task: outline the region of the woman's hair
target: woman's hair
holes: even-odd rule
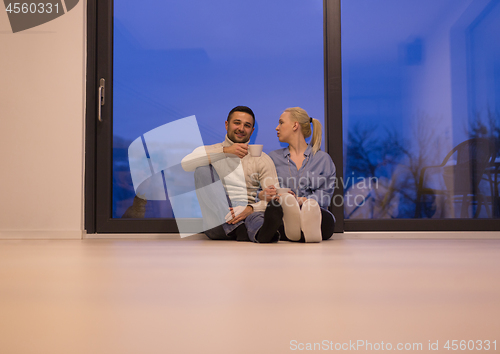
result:
[[[322,124],[316,119],[309,117],[308,113],[303,109],[299,107],[286,108],[284,112],[289,112],[292,119],[292,121],[297,121],[301,127],[301,131],[305,138],[312,136],[310,144],[311,145],[313,154],[314,154],[320,149],[322,140]],[[311,131],[311,121],[313,126],[313,131]]]

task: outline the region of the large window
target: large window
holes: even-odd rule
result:
[[[331,207],[338,221],[336,231],[429,230],[500,230],[500,3],[496,0],[425,0],[419,1],[369,0],[183,1],[146,0],[139,5],[128,0],[102,1],[88,0],[89,59],[86,190],[86,227],[89,232],[176,232],[178,215],[195,224],[201,217],[194,193],[177,212],[168,187],[174,185],[186,192],[194,188],[193,176],[167,172],[171,166],[163,159],[164,151],[174,151],[177,157],[187,153],[197,146],[221,142],[225,136],[224,122],[230,109],[238,105],[249,105],[256,114],[257,124],[251,142],[263,144],[265,153],[281,147],[274,132],[280,113],[287,107],[300,106],[324,123],[324,148],[332,157],[337,168],[338,188]],[[173,133],[170,124],[190,121],[189,125]],[[97,98],[97,89],[101,84],[104,96]],[[103,113],[99,122],[96,106]]]
[[[500,217],[498,186],[500,143],[500,2],[477,0],[423,0],[419,1],[367,0],[343,0],[342,7],[343,138],[345,149],[345,201],[345,218],[357,220],[376,219],[464,219],[471,218],[490,219]]]
[[[194,177],[185,173],[170,178],[158,157],[168,149],[160,141],[166,132],[172,133],[169,124],[191,117],[190,124],[177,131],[183,140],[179,147],[168,145],[169,154],[187,154],[197,146],[223,142],[226,133],[224,123],[230,110],[237,105],[249,106],[256,114],[256,126],[250,142],[264,145],[264,151],[269,152],[281,147],[275,131],[280,114],[288,107],[301,106],[312,116],[324,122],[325,111],[324,74],[324,4],[322,0],[234,1],[230,0],[198,1],[172,1],[146,0],[138,4],[129,0],[116,0],[112,2],[96,3],[98,23],[97,46],[103,53],[98,53],[96,80],[105,79],[106,105],[101,107],[103,120],[97,124],[97,138],[107,141],[97,153],[103,172],[97,181],[97,207],[104,216],[97,220],[109,225],[129,225],[119,227],[119,231],[128,231],[133,219],[173,221],[176,211],[169,196],[169,186],[192,181],[194,191]],[[191,192],[189,200],[183,200],[185,212],[177,211],[182,217],[201,218],[195,194]],[[175,231],[157,223],[156,231]],[[112,226],[103,228],[112,232]],[[99,183],[104,185],[100,192]]]

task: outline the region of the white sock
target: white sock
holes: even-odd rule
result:
[[[305,242],[322,242],[321,228],[321,224],[322,218],[321,211],[319,205],[316,200],[312,199],[307,199],[303,204],[300,212],[301,228],[304,234]]]
[[[288,239],[292,241],[299,241],[301,237],[300,207],[295,197],[289,193],[280,196],[280,201],[283,211],[283,219],[285,234]]]

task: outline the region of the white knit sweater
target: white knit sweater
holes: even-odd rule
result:
[[[279,184],[275,167],[273,162],[269,156],[263,152],[260,157],[253,157],[248,154],[241,159],[233,155],[227,155],[223,152],[223,148],[234,144],[226,135],[225,142],[208,146],[202,146],[196,149],[190,154],[183,158],[181,163],[184,171],[194,171],[197,167],[212,164],[219,176],[231,200],[234,205],[238,204],[247,203],[252,206],[254,211],[264,211],[267,203],[265,201],[255,202],[255,197],[260,186],[263,190],[272,185],[279,189]]]

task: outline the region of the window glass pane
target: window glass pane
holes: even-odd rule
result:
[[[500,214],[498,193],[500,113],[500,2],[483,0],[431,0],[411,1],[389,0],[342,0],[343,134],[345,147],[344,204],[345,217],[352,219],[413,218],[496,218]]]
[[[223,142],[225,134],[224,122],[230,109],[238,105],[248,105],[256,114],[256,128],[250,142],[264,144],[265,153],[280,148],[275,129],[280,114],[286,107],[301,106],[312,116],[323,122],[324,111],[323,38],[323,0],[234,1],[230,0],[203,1],[199,0],[177,1],[146,0],[139,3],[128,0],[114,0],[113,157],[113,218],[140,216],[148,218],[169,218],[174,217],[168,197],[166,175],[162,172],[150,177],[161,165],[154,162],[155,147],[148,144],[148,138],[160,133],[159,127],[186,117],[196,116],[203,145]],[[136,193],[132,179],[140,180],[148,178],[156,194],[145,202],[134,198]],[[196,136],[198,127],[192,125],[185,129],[189,136]],[[137,173],[131,175],[130,157],[134,160]]]

